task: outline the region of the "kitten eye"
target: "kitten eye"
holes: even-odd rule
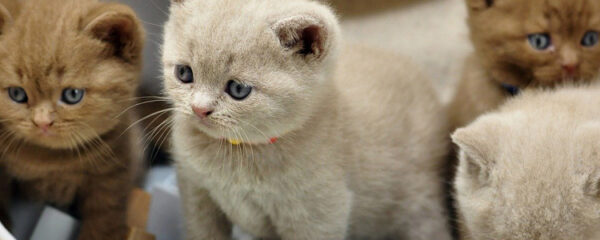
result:
[[[67,104],[72,105],[79,104],[77,103],[81,102],[85,94],[85,90],[81,89],[68,88],[64,89],[62,94],[61,101]]]
[[[532,47],[537,50],[545,50],[549,48],[552,45],[550,35],[546,34],[530,34],[528,37],[529,42]]]
[[[586,47],[591,47],[597,44],[599,40],[600,37],[598,32],[594,31],[588,31],[584,36],[582,40],[581,45],[585,46]]]
[[[227,93],[234,99],[239,101],[243,100],[249,96],[252,91],[252,86],[246,85],[234,80],[230,80],[227,85],[226,92]]]
[[[8,88],[8,93],[10,98],[17,103],[23,104],[28,102],[28,97],[24,89],[20,87],[12,87]]]
[[[194,80],[193,72],[191,68],[192,67],[190,67],[186,65],[177,65],[175,68],[175,74],[178,80],[185,84],[192,83]]]

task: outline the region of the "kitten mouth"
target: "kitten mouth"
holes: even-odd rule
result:
[[[57,135],[54,131],[48,130],[39,130],[38,133],[39,136],[44,137],[55,137]]]

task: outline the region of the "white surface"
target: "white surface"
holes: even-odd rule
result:
[[[55,209],[50,207],[46,207],[43,212],[34,231],[30,240],[69,240],[74,238],[78,232],[79,225],[77,220],[66,214]]]
[[[0,240],[15,240],[15,239],[7,230],[2,224],[1,222],[0,225]]]
[[[157,240],[184,240],[184,221],[180,202],[180,198],[176,180],[176,175],[173,167],[158,167],[151,170],[148,174],[145,188],[149,191],[152,196],[147,231],[155,236]]]

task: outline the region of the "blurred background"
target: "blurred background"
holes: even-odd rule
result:
[[[460,76],[463,60],[471,51],[468,36],[468,31],[465,23],[466,11],[463,0],[321,0],[330,3],[340,16],[345,38],[347,42],[363,43],[378,48],[399,53],[410,58],[421,66],[422,71],[429,76],[444,101],[448,100],[452,93],[454,84]],[[162,25],[167,19],[170,0],[118,0],[133,7],[144,22],[148,36],[145,52],[144,82],[142,90],[144,94],[152,95],[160,93],[161,89],[160,54],[159,50],[162,37]]]

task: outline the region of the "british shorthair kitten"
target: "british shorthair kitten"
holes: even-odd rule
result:
[[[464,126],[481,114],[497,107],[507,98],[518,93],[520,89],[531,87],[553,86],[558,83],[576,81],[590,81],[600,72],[600,46],[598,42],[600,38],[600,0],[466,0],[469,11],[468,23],[471,31],[471,38],[476,50],[472,57],[466,63],[463,77],[449,111],[453,127]]]
[[[135,132],[123,132],[132,123],[129,114],[121,114],[130,105],[139,81],[138,77],[141,70],[142,29],[133,11],[122,4],[99,2],[95,0],[29,0],[22,2],[20,17],[11,17],[1,10],[3,23],[11,23],[0,37],[0,107],[0,167],[19,190],[29,198],[65,207],[75,203],[82,220],[79,240],[114,239],[126,239],[126,203],[140,159]],[[10,196],[10,189],[3,188],[0,197],[5,203]]]
[[[453,137],[454,141],[460,148],[460,163],[456,180],[458,206],[465,223],[465,239],[480,240],[496,239],[511,240],[600,240],[600,107],[600,87],[570,87],[562,88],[556,92],[536,90],[526,90],[521,96],[509,101],[496,112],[482,116],[466,128],[457,130]]]
[[[440,169],[448,147],[444,114],[431,86],[410,63],[391,54],[357,46],[343,47],[337,19],[330,9],[314,1],[300,0],[181,0],[172,2],[170,18],[165,27],[163,54],[166,92],[176,106],[172,142],[187,221],[187,239],[230,239],[233,223],[256,237],[267,239],[329,240],[334,239],[384,239],[445,240],[450,239],[443,203],[443,182]]]

